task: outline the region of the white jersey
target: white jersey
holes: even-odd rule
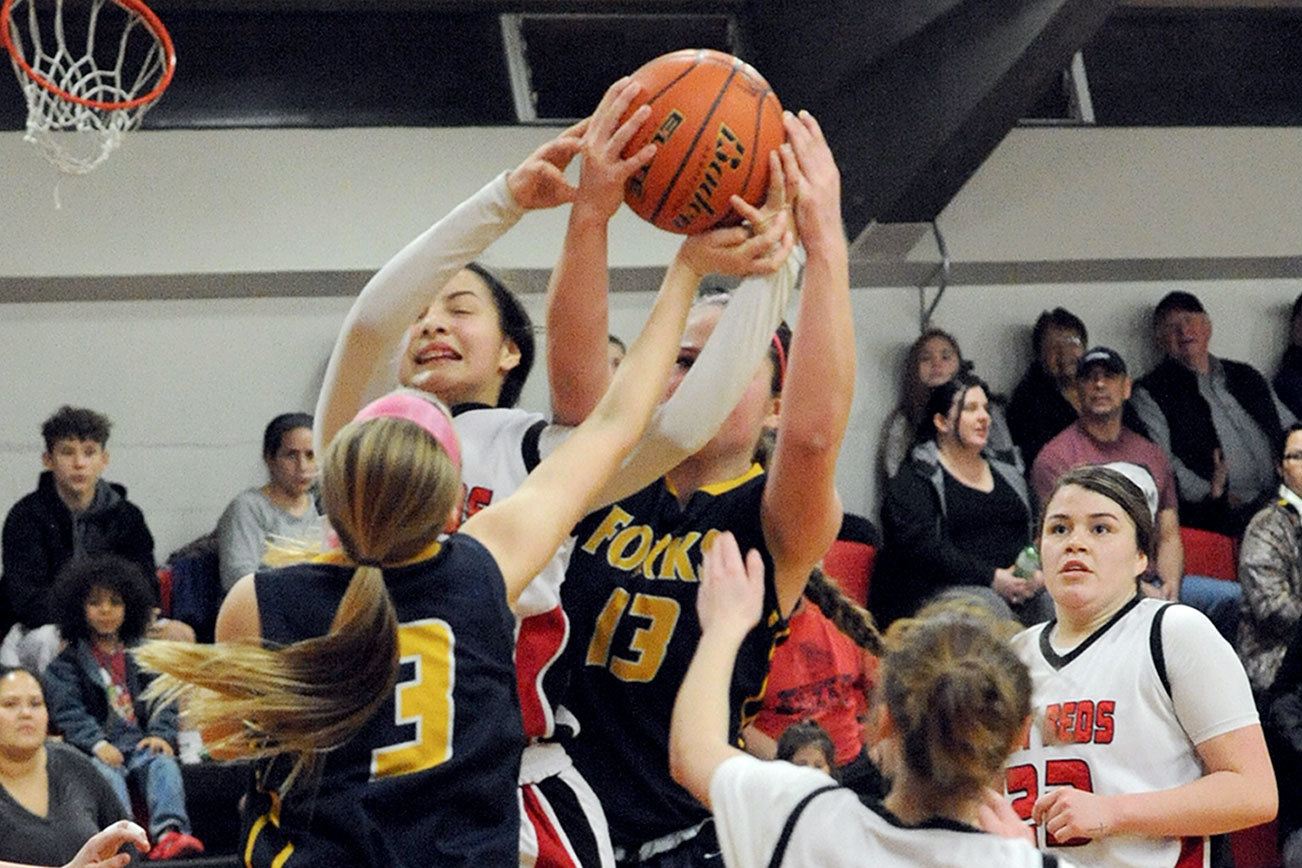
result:
[[[1055,787],[1070,786],[1105,795],[1159,791],[1186,785],[1204,776],[1195,745],[1259,721],[1247,680],[1238,658],[1204,615],[1189,607],[1137,597],[1101,628],[1073,649],[1057,649],[1050,643],[1054,621],[1025,630],[1013,639],[1013,648],[1029,668],[1033,686],[1033,722],[1027,744],[1009,756],[1005,786],[1016,813],[1029,820],[1035,800]],[[1162,868],[1210,865],[1208,838],[1149,838],[1114,836],[1102,839],[1055,840],[1042,828],[1035,828],[1041,844],[1083,866]]]
[[[937,819],[914,826],[905,825],[878,804],[863,803],[850,789],[839,788],[815,795],[795,821],[780,864],[789,868],[812,865],[821,868],[903,868],[995,866],[1002,868],[1069,867],[1067,861],[1038,852],[1027,841],[998,837],[958,822]],[[770,864],[789,817],[804,798],[835,783],[821,772],[780,761],[768,762],[743,754],[721,762],[711,779],[710,794],[717,835],[727,868],[764,868]]]
[[[468,516],[513,494],[540,460],[569,430],[548,424],[542,415],[513,408],[492,408],[476,405],[454,408],[453,424],[462,448],[463,482],[463,516]],[[570,627],[561,605],[560,590],[573,542],[569,539],[522,592],[516,606],[516,664],[519,694],[526,737],[532,740],[552,737],[559,717],[562,723],[576,727],[572,717],[549,697],[547,676],[567,645]],[[559,692],[559,683],[550,692]]]

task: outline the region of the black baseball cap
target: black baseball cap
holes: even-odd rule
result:
[[[1110,373],[1124,375],[1128,374],[1126,365],[1121,356],[1114,349],[1100,346],[1089,349],[1078,361],[1077,372],[1077,377],[1083,377],[1091,367],[1101,366]]]
[[[1184,291],[1172,291],[1162,298],[1155,307],[1153,314],[1153,320],[1155,324],[1159,323],[1168,312],[1183,312],[1201,314],[1207,313],[1199,299],[1191,293]]]

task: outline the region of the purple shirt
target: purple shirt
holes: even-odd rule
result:
[[[1091,437],[1078,420],[1047,443],[1034,461],[1031,477],[1032,486],[1042,507],[1059,477],[1064,473],[1079,466],[1115,462],[1128,462],[1145,467],[1153,477],[1158,490],[1158,511],[1177,508],[1177,497],[1173,473],[1168,460],[1159,446],[1123,426],[1117,441],[1103,442]]]

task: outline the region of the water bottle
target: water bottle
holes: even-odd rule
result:
[[[1030,579],[1041,566],[1040,558],[1036,549],[1033,545],[1029,545],[1020,551],[1014,563],[1012,571],[1015,576],[1022,579]]]

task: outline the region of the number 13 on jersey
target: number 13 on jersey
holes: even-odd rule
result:
[[[439,619],[427,619],[398,626],[399,665],[414,664],[414,676],[395,685],[394,723],[400,727],[415,725],[414,737],[406,741],[372,750],[371,778],[376,779],[425,771],[448,760],[453,750],[455,637],[448,622]]]

